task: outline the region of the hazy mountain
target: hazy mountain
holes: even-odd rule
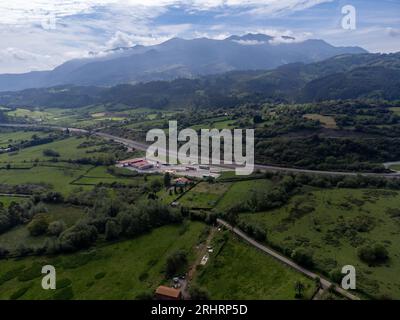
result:
[[[308,64],[298,63],[285,65],[269,71],[234,71],[222,74],[206,76],[194,79],[179,79],[172,81],[156,81],[131,85],[126,84],[108,88],[73,86],[25,90],[18,92],[5,92],[0,94],[0,105],[15,107],[79,107],[94,104],[108,104],[112,109],[113,105],[123,104],[133,108],[145,106],[153,108],[184,108],[188,107],[199,108],[234,107],[247,103],[278,102],[309,102],[327,100],[371,98],[391,100],[400,100],[400,53],[394,54],[371,54],[341,55],[320,62]]]
[[[137,46],[130,48],[118,48],[97,54],[93,53],[88,58],[69,61],[51,71],[33,72],[22,74],[8,74],[0,75],[0,91],[13,91],[31,88],[51,87],[61,85],[100,86],[112,86],[120,84],[132,84],[157,80],[171,80],[179,78],[186,78],[190,79],[206,75],[225,73],[230,71],[253,70],[270,70],[282,65],[296,62],[309,63],[323,60],[341,54],[348,53],[352,54],[365,53],[365,50],[357,47],[335,47],[321,40],[308,40],[298,43],[295,38],[287,37],[274,38],[270,36],[261,34],[248,34],[243,36],[232,36],[224,40],[215,40],[204,38],[189,40],[174,38],[158,45],[152,46]]]

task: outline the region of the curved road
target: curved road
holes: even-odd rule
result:
[[[0,123],[0,126],[22,128],[45,128],[64,131],[68,130],[72,132],[81,133],[91,134],[102,138],[108,140],[112,140],[120,143],[126,146],[142,151],[147,151],[149,145],[144,143],[124,138],[101,132],[95,131],[90,131],[83,129],[62,127],[46,125],[26,124],[4,124]],[[270,171],[292,172],[295,173],[305,173],[321,175],[329,175],[352,176],[358,176],[358,175],[375,177],[388,178],[400,178],[400,172],[388,173],[369,173],[351,172],[329,171],[323,171],[294,168],[273,166],[267,165],[255,164],[254,168],[256,169]],[[220,165],[213,165],[216,166],[233,169],[238,167],[234,165],[228,165],[222,164]],[[165,150],[162,152],[166,152]]]

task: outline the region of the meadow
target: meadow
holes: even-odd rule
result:
[[[273,186],[273,181],[266,179],[258,179],[256,180],[250,180],[240,181],[232,183],[227,191],[223,196],[218,203],[215,208],[217,210],[225,210],[235,206],[244,202],[250,199],[252,194],[257,191],[266,191]]]
[[[268,241],[271,245],[292,250],[299,248],[303,248],[312,254],[316,269],[326,274],[331,274],[346,265],[352,265],[356,267],[357,273],[357,289],[375,298],[388,297],[400,299],[400,281],[398,277],[400,270],[400,229],[399,210],[400,196],[399,192],[390,190],[356,189],[325,189],[323,190],[312,190],[307,193],[293,197],[288,205],[278,209],[266,212],[240,215],[241,219],[262,226],[267,232]],[[389,251],[389,259],[386,263],[373,266],[361,261],[358,256],[358,248],[376,244],[382,245]]]
[[[111,299],[132,300],[144,293],[153,293],[156,287],[161,284],[169,284],[165,276],[165,265],[167,257],[172,253],[181,249],[189,252],[189,261],[193,261],[196,255],[196,248],[206,225],[199,223],[191,223],[183,231],[181,226],[167,226],[156,229],[150,233],[134,239],[97,247],[88,251],[67,255],[51,257],[32,257],[15,260],[11,259],[0,262],[0,299],[25,299],[29,300],[62,299],[92,300]],[[57,269],[57,290],[46,291],[41,288],[41,266],[49,264]]]
[[[316,290],[314,281],[283,265],[279,262],[234,237],[230,234],[226,234],[225,239],[220,235],[215,237],[213,242],[214,252],[210,257],[209,262],[205,267],[200,269],[197,277],[195,281],[197,285],[204,288],[209,292],[211,299],[232,300],[249,300],[253,299],[258,300],[291,300],[295,299],[295,284],[299,281],[305,286],[304,299],[311,299]]]
[[[103,141],[97,139],[98,145],[78,148],[78,146],[85,142],[92,141],[97,141],[92,138],[88,139],[81,137],[70,137],[68,138],[41,145],[31,147],[23,149],[17,152],[0,154],[0,163],[9,163],[43,161],[50,161],[52,157],[48,157],[43,154],[43,150],[49,149],[53,150],[59,154],[58,161],[68,160],[75,160],[80,158],[102,156],[108,155],[103,152],[96,152],[100,145],[104,145]]]
[[[230,184],[228,183],[215,183],[201,182],[192,189],[182,197],[179,201],[181,205],[190,208],[195,208],[210,209],[214,207],[222,197],[229,188]]]
[[[45,133],[36,131],[16,131],[18,132],[1,129],[0,134],[0,147],[6,148],[10,144],[14,144],[31,139],[33,135],[35,135],[39,137],[45,136]]]
[[[55,166],[47,166],[39,165],[27,170],[25,169],[19,169],[1,170],[0,177],[0,183],[12,185],[29,184],[45,184],[49,186],[54,190],[66,195],[76,187],[72,183],[83,175],[92,166],[81,166],[74,168]]]

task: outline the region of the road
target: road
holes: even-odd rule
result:
[[[269,255],[288,266],[310,278],[314,280],[319,278],[323,289],[325,290],[329,289],[333,285],[334,285],[335,291],[339,294],[351,300],[360,300],[358,297],[343,289],[333,284],[333,283],[326,279],[313,272],[302,267],[286,257],[272,249],[266,246],[259,243],[245,234],[245,233],[240,230],[235,228],[225,221],[221,219],[217,219],[217,222],[250,244],[263,252]]]
[[[97,131],[90,131],[83,129],[43,125],[25,124],[4,124],[0,123],[0,126],[22,128],[45,128],[66,131],[67,129],[71,132],[90,134],[100,137],[107,140],[112,140],[120,143],[128,147],[143,151],[147,151],[149,145],[145,144],[145,143],[132,140]],[[400,178],[400,172],[388,173],[371,173],[351,172],[329,171],[308,170],[306,169],[283,167],[258,164],[255,164],[254,169],[268,171],[281,172],[304,173],[309,174],[337,176],[356,176],[360,175],[365,176],[387,178]],[[233,165],[220,164],[215,166],[233,169],[237,168],[237,166]],[[161,150],[161,154],[167,154],[167,150]]]

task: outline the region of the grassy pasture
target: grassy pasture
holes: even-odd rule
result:
[[[4,131],[0,129],[0,147],[6,147],[10,144],[13,144],[21,142],[21,141],[30,140],[33,135],[37,135],[38,137],[45,136],[46,134],[42,132],[32,131],[14,131],[16,132],[10,131]]]
[[[190,208],[213,208],[229,188],[230,184],[228,183],[219,183],[211,184],[207,182],[201,182],[192,189],[182,197],[179,201],[183,206]]]
[[[8,112],[7,115],[11,117],[19,118],[23,118],[31,121],[40,122],[45,121],[52,118],[52,114],[47,112],[41,111],[37,109],[35,110],[31,110],[22,108],[18,108],[16,109]]]
[[[60,299],[77,299],[82,300],[99,299],[113,299],[130,300],[134,299],[143,292],[153,292],[158,285],[169,282],[164,277],[164,270],[167,257],[173,252],[180,249],[186,250],[189,254],[189,260],[193,262],[196,252],[196,248],[205,226],[200,223],[190,223],[183,233],[181,226],[167,226],[154,230],[150,233],[134,239],[99,247],[86,252],[54,257],[42,257],[0,261],[0,278],[12,270],[16,276],[0,285],[0,299],[8,299],[20,289],[29,288],[18,298],[29,300]],[[41,289],[40,267],[47,264],[55,266],[59,283],[57,291]],[[24,281],[19,280],[21,274],[26,273],[28,269],[32,274],[31,279]]]
[[[87,157],[93,157],[102,155],[106,154],[97,152],[93,153],[87,153],[87,151],[92,151],[99,147],[94,146],[86,148],[78,148],[79,145],[87,140],[84,138],[75,137],[71,137],[66,139],[55,141],[54,142],[42,145],[30,147],[25,149],[23,149],[16,153],[9,153],[0,155],[0,162],[6,163],[15,162],[29,162],[37,160],[40,161],[47,161],[52,159],[43,155],[43,150],[50,149],[55,151],[60,154],[59,160],[66,160],[70,159],[72,160]]]
[[[249,300],[253,299],[258,300],[291,300],[295,299],[295,285],[297,281],[301,281],[306,287],[304,299],[310,299],[316,290],[314,281],[309,279],[259,251],[229,234],[227,242],[221,245],[221,234],[214,239],[214,252],[211,256],[207,265],[199,271],[196,281],[198,285],[207,289],[212,299],[232,300],[237,300],[244,299]]]
[[[253,192],[258,191],[267,191],[272,185],[272,181],[265,179],[260,179],[258,180],[254,180],[242,181],[234,182],[218,203],[216,207],[217,210],[225,210],[244,202],[248,200],[251,196]]]
[[[400,281],[398,277],[400,270],[400,227],[399,212],[400,196],[399,192],[388,190],[380,190],[329,189],[315,191],[294,197],[287,206],[264,213],[248,214],[241,215],[241,219],[259,224],[267,230],[268,238],[270,242],[283,248],[293,249],[302,247],[313,253],[316,267],[326,273],[346,265],[352,265],[356,267],[357,273],[357,287],[361,290],[370,294],[375,298],[379,297],[388,296],[396,299],[400,299]],[[388,249],[390,259],[386,264],[377,266],[370,266],[360,260],[357,253],[359,248],[374,243],[382,244]],[[366,223],[369,228],[359,228]]]
[[[74,187],[71,183],[85,173],[89,167],[87,166],[81,166],[80,169],[73,169],[58,167],[53,167],[37,166],[27,170],[15,169],[5,170],[1,170],[0,177],[0,183],[13,185],[24,184],[33,184],[44,183],[52,186],[54,190],[58,191],[64,194],[66,194],[71,191]]]

